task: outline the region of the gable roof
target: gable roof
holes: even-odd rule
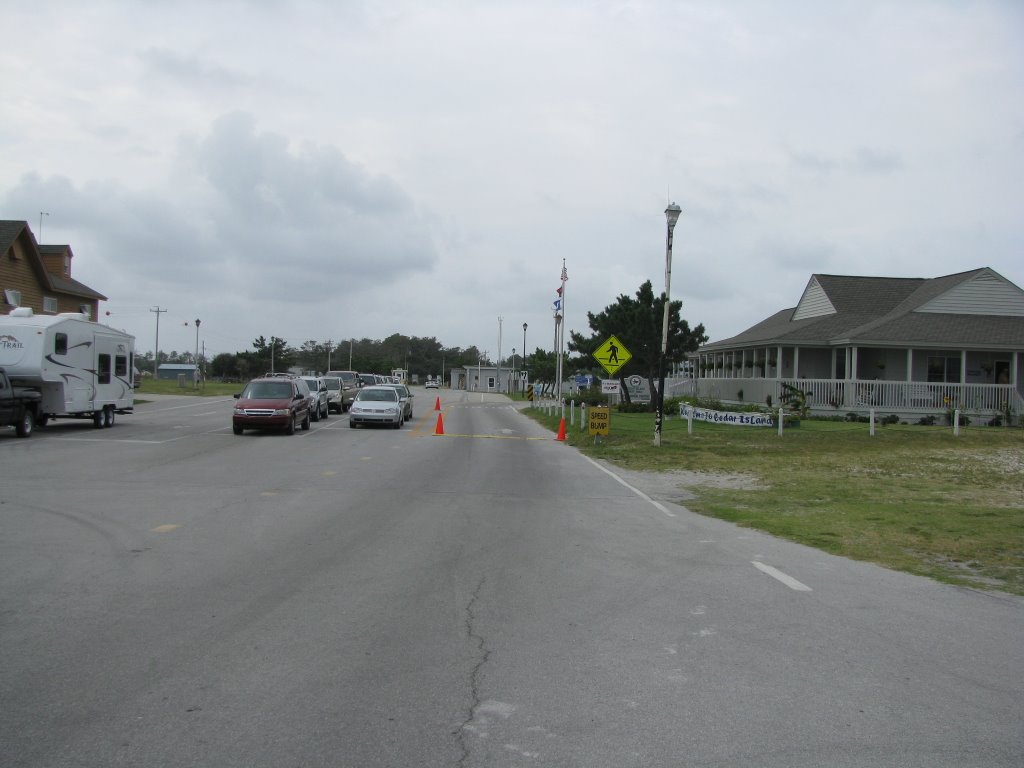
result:
[[[780,311],[734,337],[704,345],[703,350],[774,344],[821,346],[858,344],[938,346],[943,344],[1023,347],[1024,340],[1024,291],[988,267],[931,279],[812,275],[797,307]]]

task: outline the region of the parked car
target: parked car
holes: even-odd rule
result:
[[[282,430],[288,434],[294,434],[297,425],[307,431],[310,427],[310,404],[308,387],[300,378],[291,376],[260,377],[249,382],[242,391],[234,396],[237,401],[233,410],[232,425],[234,434],[241,435],[245,429]]]
[[[430,389],[437,389],[440,385],[440,381],[436,379],[430,378],[425,381],[425,388]]]
[[[405,384],[385,384],[380,386],[386,386],[394,389],[399,395],[400,400],[403,406],[403,417],[404,421],[410,421],[413,417],[413,394]]]
[[[301,377],[309,389],[313,404],[311,407],[311,419],[315,422],[329,417],[329,395],[327,385],[322,377],[309,377]]]
[[[396,429],[400,428],[404,421],[404,406],[400,400],[398,392],[391,386],[364,386],[358,393],[349,411],[349,423],[351,428],[366,424],[382,424],[391,426]]]
[[[328,411],[334,411],[341,414],[345,409],[344,402],[344,394],[341,377],[333,376],[325,376],[323,379],[327,389],[328,399]]]
[[[363,384],[359,374],[353,371],[342,371],[328,371],[326,376],[340,378],[342,382],[342,410],[347,411],[351,405],[359,389]]]

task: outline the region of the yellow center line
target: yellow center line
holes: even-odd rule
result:
[[[154,532],[169,532],[174,530],[180,527],[180,525],[174,524],[166,524],[155,527],[151,530]]]

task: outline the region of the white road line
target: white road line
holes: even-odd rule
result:
[[[781,582],[795,591],[813,591],[806,585],[773,567],[769,566],[757,561],[752,561],[752,563],[757,569]]]
[[[582,457],[621,484],[665,514],[667,516],[673,518],[677,516],[663,505],[653,499],[621,478],[613,472],[586,456]]]

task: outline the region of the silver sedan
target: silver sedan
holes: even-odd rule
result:
[[[400,428],[404,422],[404,405],[401,401],[398,392],[391,386],[368,386],[359,390],[349,410],[349,423],[351,428],[355,428],[360,425],[378,424],[389,425],[396,429]]]

